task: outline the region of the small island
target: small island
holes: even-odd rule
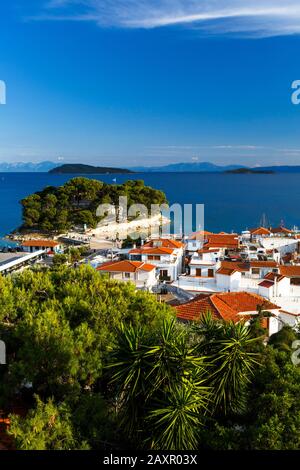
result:
[[[247,168],[237,168],[239,169],[234,169],[225,171],[224,173],[231,174],[273,174],[276,172],[271,170],[270,170]]]
[[[56,174],[81,174],[79,175],[86,174],[130,174],[135,172],[127,169],[123,169],[111,167],[98,167],[90,165],[80,164],[64,164],[60,166],[52,169],[47,173]]]

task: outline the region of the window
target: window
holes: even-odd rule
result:
[[[168,270],[160,270],[160,279],[163,280],[170,280],[170,276],[168,274]]]
[[[197,277],[201,277],[202,273],[202,270],[199,268],[197,268],[196,271],[196,275]]]
[[[130,279],[130,273],[124,273],[125,275],[125,279]]]
[[[208,277],[214,277],[214,270],[212,269],[208,269]]]
[[[148,255],[148,260],[155,260],[160,261],[160,256],[154,255]]]
[[[260,273],[260,269],[258,268],[252,268],[252,274],[255,275],[259,275]]]

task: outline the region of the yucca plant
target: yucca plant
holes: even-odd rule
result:
[[[118,346],[112,353],[107,368],[112,370],[111,383],[113,387],[116,399],[117,407],[116,411],[119,417],[120,425],[128,435],[129,437],[134,436],[138,438],[140,422],[144,414],[144,407],[150,392],[147,377],[149,373],[148,368],[148,363],[145,357],[147,351],[143,342],[145,339],[145,330],[140,327],[134,327],[122,324],[119,331]]]
[[[202,383],[205,372],[204,365],[204,359],[194,354],[194,348],[189,346],[188,333],[184,327],[177,324],[175,320],[170,320],[164,322],[159,330],[150,337],[145,335],[145,330],[122,325],[119,334],[119,343],[111,358],[109,368],[112,372],[112,381],[119,405],[119,411],[120,425],[129,436],[137,442],[140,437],[147,446],[164,449],[167,442],[176,450],[187,449],[196,442],[196,437],[200,423],[200,411],[206,411],[209,392],[209,387]],[[187,434],[193,434],[192,444],[187,445],[188,439],[182,437],[174,438],[178,431],[178,426],[184,428],[184,423],[188,423],[185,430]]]
[[[147,419],[151,432],[151,448],[161,450],[190,450],[197,449],[199,437],[199,431],[202,424],[202,418],[207,412],[209,401],[209,389],[205,386],[201,386],[201,383],[195,384],[189,382],[174,386],[165,394],[163,398],[155,403],[157,408],[150,411]]]
[[[232,412],[238,413],[243,412],[245,408],[247,387],[251,380],[255,367],[259,364],[257,360],[258,354],[250,352],[249,346],[258,340],[251,337],[249,327],[242,323],[226,322],[221,330],[222,338],[216,339],[213,345],[211,360],[212,367],[211,374],[210,383],[214,390],[214,401],[216,408],[218,408],[225,414]]]
[[[212,388],[214,406],[212,412],[216,411],[225,414],[231,412],[240,413],[245,409],[247,389],[252,377],[254,369],[258,364],[258,354],[252,352],[254,344],[259,338],[253,338],[251,328],[243,322],[236,323],[215,319],[209,311],[192,327],[195,337],[196,349],[199,355],[205,354],[209,361],[209,373],[207,376],[207,382]]]

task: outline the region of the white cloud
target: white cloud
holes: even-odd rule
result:
[[[300,0],[48,0],[45,4],[44,12],[36,19],[86,21],[94,21],[100,26],[130,28],[154,28],[178,25],[196,28],[210,34],[237,34],[258,37],[296,34],[300,33]]]

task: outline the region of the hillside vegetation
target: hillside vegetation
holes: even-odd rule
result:
[[[252,450],[272,449],[277,450],[300,449],[300,368],[292,362],[292,345],[299,335],[287,327],[271,337],[269,344],[264,346],[264,334],[258,317],[248,326],[215,320],[209,313],[196,325],[182,325],[174,320],[174,311],[147,292],[136,292],[134,285],[122,283],[103,277],[91,267],[82,266],[78,268],[56,267],[49,270],[24,271],[11,277],[0,277],[0,339],[6,343],[7,363],[0,366],[0,410],[4,416],[10,416],[9,434],[14,448],[26,450],[45,450],[92,449],[110,451],[142,449],[169,450],[237,449]]]

